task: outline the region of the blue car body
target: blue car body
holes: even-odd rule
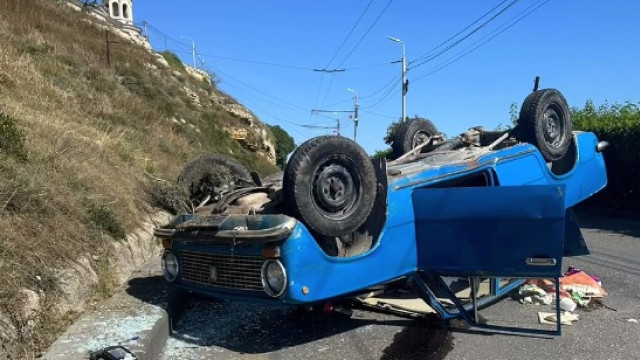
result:
[[[163,229],[157,229],[156,234],[166,240],[165,247],[177,256],[182,269],[172,284],[180,288],[217,297],[290,304],[312,304],[355,296],[372,287],[405,278],[413,279],[421,296],[444,318],[462,316],[463,311],[446,310],[436,301],[435,288],[444,284],[437,278],[450,277],[501,278],[558,278],[561,274],[563,255],[584,254],[586,250],[570,208],[603,188],[607,181],[603,155],[597,150],[598,140],[593,133],[574,132],[572,155],[562,171],[552,171],[553,164],[546,163],[537,148],[528,144],[520,144],[493,151],[483,148],[430,154],[422,159],[388,167],[386,171],[386,195],[378,209],[380,229],[369,250],[354,256],[340,257],[328,255],[303,223],[283,215],[256,215],[257,231],[279,227],[284,238],[261,241],[258,236],[247,242],[232,238],[217,239],[214,233],[209,235],[200,228],[180,225],[195,219],[198,215],[182,215]],[[278,250],[271,252],[285,266],[287,289],[274,298],[259,288],[258,269],[264,258],[265,248]],[[220,286],[206,278],[208,273],[207,262],[198,260],[208,256],[237,258],[235,268],[239,283],[231,286],[227,283]],[[497,300],[520,283],[512,282],[506,287],[500,288],[485,298],[485,303]],[[480,186],[456,185],[463,179],[483,179]],[[234,227],[223,223],[220,228],[230,232]],[[197,266],[188,265],[188,261],[197,261]],[[194,276],[200,270],[200,278]]]

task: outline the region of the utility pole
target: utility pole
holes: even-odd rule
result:
[[[148,24],[146,20],[144,21],[143,22],[145,37],[148,43],[149,40],[148,25]]]
[[[357,130],[359,121],[358,112],[359,108],[358,99],[358,95],[356,92],[355,97],[354,117],[354,142],[357,142]]]
[[[196,68],[197,68],[196,63],[196,53],[195,44],[195,40],[189,37],[185,36],[180,36],[181,38],[185,38],[191,40],[192,42],[192,51],[193,67]]]
[[[110,43],[109,34],[109,30],[107,30],[105,31],[106,37],[106,57],[107,65],[110,66]]]
[[[359,112],[359,107],[358,100],[359,100],[357,91],[353,89],[349,88],[347,90],[355,93],[354,117],[353,122],[354,120],[354,141],[356,141],[357,137],[357,131],[359,120],[359,116],[358,118]]]
[[[334,110],[316,109],[312,109],[311,112],[314,113],[333,113],[337,115],[337,113],[353,113],[353,110]],[[336,129],[337,131],[337,135],[340,136],[340,119],[338,118],[331,118],[337,120],[337,125]],[[307,127],[313,128],[315,126],[304,126]],[[356,115],[357,113],[357,105],[356,106]],[[357,126],[357,121],[356,123],[356,128]],[[356,104],[357,104],[357,100],[356,99]],[[354,136],[355,138],[355,134],[354,132]]]
[[[195,46],[195,42],[192,41],[192,53],[193,67],[196,68],[197,68],[196,63],[196,59]],[[404,99],[404,94],[403,97]]]
[[[106,50],[106,57],[107,65],[110,66],[110,44],[113,43],[117,43],[120,41],[110,40],[109,30],[107,29],[105,30]]]
[[[402,44],[402,76],[401,81],[402,89],[402,109],[401,114],[402,118],[402,122],[406,122],[406,95],[408,91],[408,81],[406,78],[407,67],[406,66],[406,60],[405,43],[399,39],[394,37],[388,36],[389,40]]]

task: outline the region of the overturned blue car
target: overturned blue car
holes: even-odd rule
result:
[[[405,121],[396,128],[393,146],[395,160],[370,159],[360,146],[345,137],[329,136],[314,138],[297,147],[282,174],[263,180],[226,156],[204,155],[189,162],[177,182],[189,192],[195,207],[190,213],[179,215],[169,224],[154,231],[164,244],[163,267],[165,279],[176,287],[214,297],[278,304],[315,305],[350,303],[417,318],[431,311],[444,319],[461,318],[478,327],[488,327],[477,322],[477,309],[498,301],[528,278],[558,279],[561,275],[563,257],[589,254],[571,208],[603,188],[607,181],[602,152],[607,144],[591,133],[572,131],[569,107],[561,93],[553,89],[534,90],[524,101],[516,127],[498,132],[475,127],[452,139],[444,139],[429,120]],[[370,301],[371,297],[379,299],[399,288],[411,291],[432,310],[427,312],[390,301]]]

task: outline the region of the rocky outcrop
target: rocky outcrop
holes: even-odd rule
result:
[[[191,76],[197,80],[200,81],[209,83],[212,81],[211,76],[210,74],[205,71],[189,66],[185,64],[184,64],[186,72]]]
[[[133,233],[127,235],[124,241],[113,240],[110,244],[107,252],[100,255],[108,258],[106,274],[100,274],[111,278],[114,286],[121,286],[129,279],[135,270],[153,257],[161,254],[162,249],[158,242],[153,236],[153,228],[167,223],[172,216],[168,213],[163,211],[148,216]],[[63,269],[51,269],[55,279],[56,297],[47,307],[48,311],[53,310],[58,317],[62,317],[70,313],[78,313],[84,311],[89,302],[95,295],[95,287],[100,281],[95,267],[102,259],[97,255],[92,256],[85,254]],[[8,354],[10,345],[16,343],[20,336],[24,337],[34,331],[35,321],[43,310],[45,295],[29,289],[21,289],[15,296],[13,315],[14,319],[0,312],[0,343]],[[19,323],[19,329],[14,325]]]
[[[14,340],[18,338],[18,332],[10,318],[6,313],[0,312],[0,359],[18,359],[15,347],[11,344]]]
[[[275,165],[276,161],[275,152],[275,144],[266,125],[261,122],[246,108],[242,105],[237,103],[232,99],[221,94],[215,93],[208,96],[211,103],[216,104],[239,119],[243,120],[244,124],[237,126],[232,126],[225,128],[232,138],[238,141],[247,149],[261,153],[271,164]]]
[[[202,104],[201,104],[199,95],[188,87],[185,85],[182,89],[191,103],[200,108],[202,107]]]
[[[163,211],[150,216],[145,221],[141,223],[137,230],[126,236],[125,241],[115,241],[111,243],[111,252],[112,258],[109,264],[111,274],[113,274],[118,285],[122,284],[128,280],[134,270],[154,256],[160,256],[162,249],[153,236],[153,228],[168,223],[171,218],[170,214]]]
[[[73,311],[80,312],[84,310],[86,302],[93,294],[93,290],[99,280],[97,275],[93,268],[87,255],[81,257],[74,263],[70,264],[69,268],[59,270],[55,271],[56,284],[59,291],[61,300],[59,306],[55,307],[61,316]]]

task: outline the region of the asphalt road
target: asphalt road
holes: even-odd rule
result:
[[[420,359],[621,359],[640,359],[640,324],[627,319],[640,319],[640,222],[617,220],[593,216],[580,216],[583,234],[591,251],[589,256],[564,260],[564,266],[573,265],[601,277],[603,286],[609,295],[603,299],[609,308],[601,307],[588,311],[578,310],[581,319],[572,326],[563,326],[562,338],[546,339],[518,336],[480,334],[469,331],[458,322],[444,324],[438,321],[422,321],[408,320],[388,315],[357,311],[352,318],[335,317],[312,313],[302,313],[292,308],[275,308],[236,302],[212,301],[200,298],[188,299],[174,332],[165,349],[164,359]],[[550,306],[524,306],[510,298],[480,312],[489,324],[514,325],[540,328],[536,315],[538,311],[553,311]]]

